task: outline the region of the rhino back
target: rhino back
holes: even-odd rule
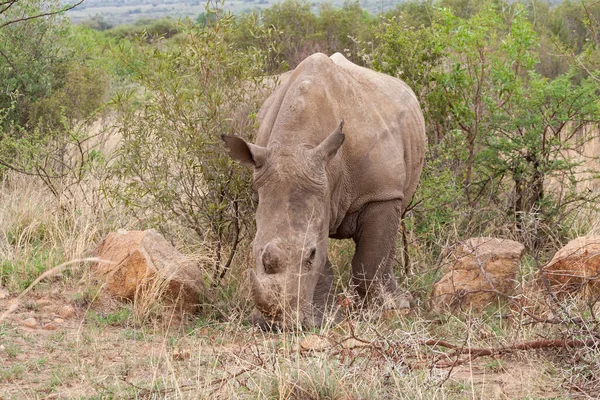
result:
[[[332,186],[332,217],[340,222],[344,215],[358,211],[367,203],[402,198],[406,202],[414,195],[423,164],[425,143],[425,130],[423,117],[416,97],[410,88],[400,80],[353,64],[337,53],[330,57],[317,53],[307,58],[292,72],[287,74],[279,87],[264,104],[259,113],[259,128],[256,139],[257,144],[274,150],[292,151],[299,146],[316,146],[333,131],[341,119],[345,120],[344,131],[346,138],[338,154],[328,165],[328,173]]]

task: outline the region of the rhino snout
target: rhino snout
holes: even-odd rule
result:
[[[257,276],[254,270],[250,270],[249,279],[250,277],[251,291],[256,308],[268,319],[280,319],[284,308],[284,296],[282,296],[280,283],[276,281],[277,277],[263,275],[262,277]]]

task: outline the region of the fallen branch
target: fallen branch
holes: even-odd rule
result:
[[[437,346],[455,350],[451,355],[463,354],[467,354],[472,357],[487,356],[509,353],[514,351],[523,350],[545,349],[554,348],[570,348],[595,347],[600,345],[596,339],[580,340],[545,339],[521,343],[509,346],[494,348],[479,348],[463,347],[441,340],[431,339],[421,343],[422,345]]]
[[[0,316],[0,322],[7,318],[10,314],[17,310],[20,304],[20,300],[34,287],[41,281],[46,278],[50,277],[58,273],[63,270],[67,266],[73,264],[86,262],[107,263],[112,263],[96,257],[87,258],[77,259],[65,262],[55,267],[48,270],[43,273],[36,279],[24,290],[15,298],[10,301],[8,309],[3,312]]]

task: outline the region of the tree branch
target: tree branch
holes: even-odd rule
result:
[[[74,8],[83,3],[84,0],[80,0],[76,3],[72,4],[66,6],[59,10],[51,11],[30,16],[26,17],[18,18],[14,20],[10,20],[0,25],[0,29],[13,24],[16,23],[48,16],[59,14],[70,10]],[[5,10],[13,4],[11,4],[7,7],[2,11],[7,11]]]
[[[14,5],[19,0],[10,0],[6,1],[0,2],[0,6],[5,8],[0,10],[0,15],[4,13]]]
[[[458,365],[460,365],[479,357],[499,355],[519,351],[524,351],[540,349],[565,348],[574,348],[595,347],[599,344],[596,339],[578,340],[554,339],[544,339],[520,343],[509,346],[502,347],[476,348],[461,346],[443,340],[431,339],[420,343],[423,345],[436,346],[454,350],[446,356],[449,358],[457,357],[452,363],[435,363],[435,367],[440,368],[453,368]],[[459,359],[459,355],[468,355],[467,359]]]

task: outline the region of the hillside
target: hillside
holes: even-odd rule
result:
[[[189,17],[193,19],[205,11],[206,2],[201,0],[126,0],[122,1],[110,0],[87,0],[67,13],[74,23],[79,23],[91,18],[100,17],[106,22],[112,25],[118,25],[124,23],[130,23],[140,19],[154,19],[168,16],[174,18]],[[275,0],[229,0],[224,3],[224,8],[234,13],[248,12],[255,9],[262,9],[267,8],[279,2]],[[392,9],[398,4],[403,3],[405,0],[360,0],[359,3],[362,8],[374,14]],[[339,7],[344,4],[344,0],[333,0],[328,2]],[[319,4],[324,1],[314,1],[312,5],[313,10],[317,10]]]

